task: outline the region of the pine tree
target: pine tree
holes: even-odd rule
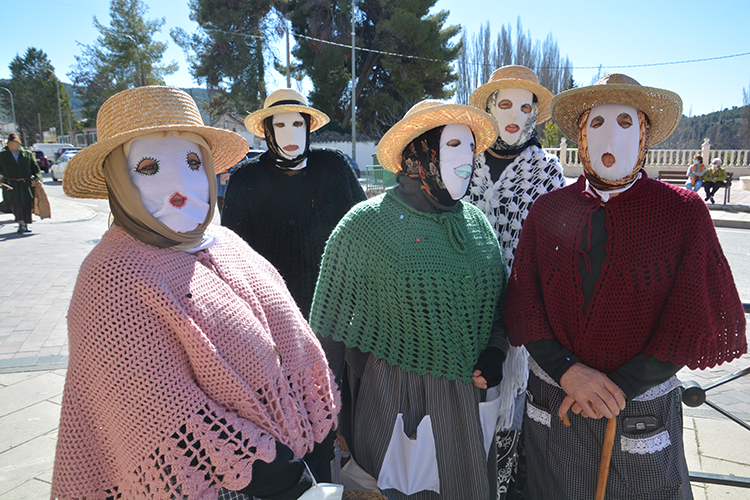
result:
[[[190,0],[191,19],[199,24],[200,29],[191,35],[179,28],[170,31],[173,40],[186,52],[193,77],[207,87],[209,94],[208,114],[215,118],[227,111],[252,112],[262,106],[267,94],[265,80],[267,68],[277,60],[271,45],[283,34],[285,26],[281,12],[275,2],[264,0],[249,0],[241,2],[228,2],[224,0]]]
[[[17,55],[10,63],[11,78],[5,85],[12,92],[18,130],[22,140],[28,146],[34,142],[42,142],[42,132],[54,127],[59,135],[65,133],[60,129],[60,110],[66,117],[70,106],[69,97],[64,87],[55,75],[53,67],[46,53],[39,49],[29,47],[23,56]],[[11,107],[10,96],[7,92],[3,91],[0,95],[0,103],[10,116]],[[58,89],[60,100],[58,107]]]
[[[93,22],[100,35],[93,45],[82,45],[82,54],[75,57],[76,63],[73,69],[68,75],[77,87],[84,104],[83,116],[94,121],[99,108],[105,100],[116,93],[126,89],[143,85],[164,85],[164,77],[177,71],[178,65],[174,61],[165,65],[159,64],[168,45],[153,40],[153,34],[160,32],[166,19],[144,20],[148,7],[140,0],[110,0],[110,25],[105,27],[94,15]]]

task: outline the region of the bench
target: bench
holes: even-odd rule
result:
[[[684,187],[687,180],[687,175],[683,172],[673,170],[665,171],[663,170],[658,172],[657,179],[663,182],[682,187]],[[725,182],[724,205],[728,204],[730,200],[732,180],[733,178],[733,172],[727,172],[727,178]]]

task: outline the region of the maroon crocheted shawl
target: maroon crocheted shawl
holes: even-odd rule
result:
[[[515,346],[543,339],[555,339],[581,359],[584,364],[609,374],[640,353],[692,369],[711,367],[747,353],[746,320],[728,263],[723,253],[706,206],[694,192],[649,179],[645,174],[632,188],[606,204],[607,256],[585,314],[579,267],[585,227],[600,201],[584,193],[585,181],[583,177],[571,186],[543,195],[533,205],[522,231],[506,296],[504,317],[508,328],[508,339]]]

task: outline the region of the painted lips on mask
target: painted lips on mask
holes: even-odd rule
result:
[[[185,206],[187,202],[188,198],[182,195],[178,191],[170,197],[169,202],[172,206],[179,209]]]
[[[505,131],[509,133],[510,134],[515,134],[519,132],[520,131],[520,127],[516,124],[510,124],[505,127]]]

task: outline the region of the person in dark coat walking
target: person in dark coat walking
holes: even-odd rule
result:
[[[28,225],[32,223],[32,212],[34,201],[34,188],[42,179],[41,171],[32,152],[23,148],[17,134],[9,133],[7,146],[0,151],[0,174],[3,183],[10,187],[10,189],[4,187],[4,199],[10,206],[15,217],[15,221],[19,224],[17,232],[21,233],[32,232]]]

